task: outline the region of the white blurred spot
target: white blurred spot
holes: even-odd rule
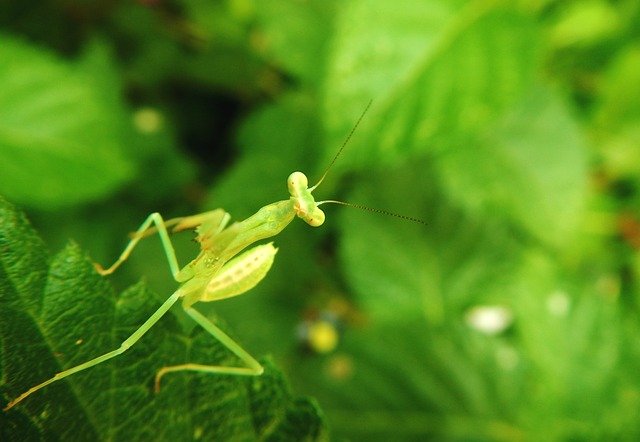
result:
[[[510,326],[513,320],[513,316],[510,310],[502,306],[478,306],[470,309],[465,316],[465,321],[469,327],[488,335],[495,335],[501,333]]]

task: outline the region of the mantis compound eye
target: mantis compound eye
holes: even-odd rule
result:
[[[315,227],[317,227],[323,224],[325,220],[325,215],[323,211],[317,207],[304,219],[310,226]]]
[[[307,191],[308,184],[308,180],[305,174],[301,172],[294,172],[289,175],[287,182],[288,184],[288,189],[291,196],[297,197],[303,192]]]

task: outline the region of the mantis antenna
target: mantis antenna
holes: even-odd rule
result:
[[[394,213],[384,210],[376,209],[361,205],[335,200],[325,200],[316,202],[317,207],[323,204],[336,204],[351,207],[397,218],[422,224],[427,225],[425,221],[420,219]],[[311,192],[321,184],[328,174],[330,170],[339,157],[350,140],[355,131],[371,106],[373,100],[371,99],[358,119],[341,146],[339,150],[330,163],[318,182],[308,190]]]
[[[372,208],[365,206],[345,202],[336,200],[325,200],[317,202],[317,205],[328,204],[328,203],[342,205],[368,211],[375,213],[389,216],[397,218],[422,224],[423,225],[429,225],[425,221],[420,219],[383,210]]]
[[[337,153],[334,157],[318,182],[312,187],[308,190],[311,192],[321,184],[328,174],[330,170],[342,152],[362,120],[365,115],[369,109],[371,105],[373,100],[371,99],[368,103],[364,110],[354,125]]]

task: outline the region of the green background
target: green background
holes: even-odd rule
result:
[[[297,220],[274,240],[279,250],[273,269],[261,284],[245,296],[197,307],[224,327],[242,345],[269,366],[265,380],[213,379],[184,374],[157,397],[151,392],[154,372],[174,358],[193,357],[199,344],[207,361],[218,363],[228,356],[196,331],[176,307],[136,351],[39,392],[0,417],[0,434],[9,440],[150,440],[334,440],[577,441],[640,439],[639,207],[640,139],[640,4],[635,0],[545,0],[497,1],[431,0],[105,1],[45,0],[35,4],[11,1],[0,4],[0,193],[2,201],[1,270],[2,391],[6,401],[58,371],[116,347],[175,287],[157,238],[141,243],[129,261],[106,282],[93,272],[88,258],[107,265],[117,258],[131,232],[154,210],[169,218],[222,208],[240,221],[268,203],[287,198],[285,178],[294,170],[304,171],[315,184],[371,99],[373,104],[315,196],[319,199],[336,199],[424,220],[427,225],[340,206],[323,206],[328,220],[317,230]],[[175,237],[180,262],[187,263],[198,251],[188,232]],[[338,334],[338,342],[324,350],[312,336]],[[13,204],[25,212],[37,234],[21,219]],[[80,419],[84,427],[72,431],[65,423]]]

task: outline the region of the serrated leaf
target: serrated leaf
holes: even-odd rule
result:
[[[67,62],[46,51],[2,34],[0,38],[0,59],[4,60],[0,67],[0,161],[3,170],[0,176],[0,193],[20,203],[39,208],[52,208],[82,202],[105,194],[131,177],[134,167],[120,146],[121,132],[120,120],[124,117],[123,109],[116,98],[121,92],[110,83],[101,84],[89,68],[90,62],[97,62],[105,69],[99,56],[84,65]]]
[[[221,345],[199,330],[189,336],[183,333],[173,315],[167,314],[127,352],[111,360],[52,384],[38,391],[11,410],[3,413],[2,418],[29,431],[29,423],[36,425],[42,439],[79,440],[150,440],[167,441],[192,439],[236,441],[269,440],[279,433],[289,435],[289,440],[323,440],[326,431],[316,405],[308,399],[293,397],[283,377],[270,361],[265,361],[266,375],[252,379],[229,376],[209,376],[180,374],[166,375],[159,394],[153,393],[153,379],[157,370],[163,366],[187,362],[231,364],[237,362]],[[47,253],[23,217],[6,200],[0,200],[1,239],[0,294],[3,393],[7,397],[13,397],[56,373],[114,349],[146,320],[159,304],[142,283],[132,287],[116,297],[106,279],[95,273],[92,262],[73,243],[53,258],[50,267],[46,266]]]

